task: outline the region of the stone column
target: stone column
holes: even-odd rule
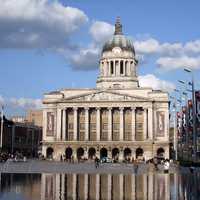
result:
[[[73,134],[74,137],[73,138],[75,142],[77,139],[77,124],[78,126],[77,121],[77,117],[78,111],[77,113],[78,109],[79,108],[75,107],[73,108],[74,114],[74,136]]]
[[[109,60],[107,63],[108,65],[107,76],[111,76],[111,62]]]
[[[136,160],[134,159],[136,159],[135,149],[132,148],[131,151],[131,155],[132,159]]]
[[[112,158],[112,153],[111,149],[108,149],[107,154],[108,158]]]
[[[112,108],[108,108],[108,141],[111,141],[112,139]]]
[[[57,124],[56,139],[59,140],[61,140],[61,113],[62,113],[60,108],[58,108],[57,111],[57,118],[56,123],[57,121],[56,125]]]
[[[144,108],[144,119],[143,130],[144,128],[143,133],[143,139],[146,140],[147,138],[147,110],[148,109]]]
[[[124,71],[123,75],[126,76],[127,75],[127,71],[125,63],[126,63],[126,60],[123,60],[123,71]]]
[[[132,141],[135,141],[135,108],[131,108],[132,112],[132,127],[131,125],[132,129]]]
[[[124,108],[120,108],[120,133],[119,140],[122,141],[123,141],[124,137],[124,113],[123,112]]]
[[[133,69],[131,65],[131,61],[129,59],[128,63],[130,71],[130,76],[133,75]]]
[[[123,148],[120,148],[119,151],[119,161],[122,162],[123,161],[124,151],[123,153]]]
[[[89,139],[89,108],[85,108],[85,141],[88,141]]]
[[[116,76],[117,70],[117,63],[116,65],[117,61],[118,60],[114,60],[114,74],[113,72],[114,76]]]
[[[169,111],[167,108],[165,111],[165,119],[164,123],[165,133],[164,132],[166,140],[169,140]]]
[[[66,138],[66,111],[67,110],[63,109],[63,114],[62,127],[62,140],[64,140],[65,142]]]
[[[148,136],[151,141],[153,138],[153,116],[152,107],[148,108]]]
[[[99,141],[100,139],[100,108],[96,108],[96,140]]]
[[[88,149],[86,147],[84,150],[84,158],[87,159],[88,159]]]
[[[42,139],[45,140],[47,139],[47,134],[46,136],[47,132],[47,111],[45,110],[43,110],[43,130]]]
[[[74,147],[72,154],[74,161],[78,160],[77,159],[77,151]]]

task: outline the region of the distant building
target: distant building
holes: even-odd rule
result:
[[[28,110],[26,118],[26,121],[32,123],[37,126],[42,127],[43,121],[43,111],[41,110]]]
[[[16,122],[24,123],[26,120],[24,116],[12,116],[10,119],[11,121]]]
[[[18,152],[24,154],[22,155],[31,156],[37,156],[40,147],[40,143],[42,139],[42,128],[29,123],[14,122],[10,120],[7,120],[4,116],[3,125],[3,131],[2,150],[4,152],[10,153],[14,153]],[[1,119],[0,117],[0,121],[1,123]]]

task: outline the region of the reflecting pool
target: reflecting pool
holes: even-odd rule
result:
[[[74,200],[191,200],[196,200],[200,199],[200,173],[195,172],[193,173],[175,173],[171,174],[157,173],[151,173],[139,175],[131,174],[52,174],[48,173],[38,174],[0,174],[0,200]]]

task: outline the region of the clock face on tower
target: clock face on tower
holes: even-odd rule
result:
[[[120,47],[114,47],[112,50],[113,53],[118,54],[122,52],[120,51],[122,51]]]

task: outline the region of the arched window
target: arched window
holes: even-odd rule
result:
[[[114,74],[114,68],[113,61],[111,61],[111,70],[110,68],[111,74]]]
[[[124,74],[124,67],[123,69],[124,65],[123,67],[123,61],[120,61],[120,74]]]

